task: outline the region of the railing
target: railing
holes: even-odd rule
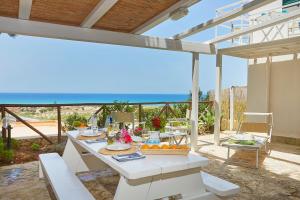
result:
[[[138,106],[138,119],[141,123],[143,119],[143,106],[148,105],[163,105],[159,113],[159,117],[164,113],[167,119],[172,113],[173,117],[177,117],[173,109],[170,105],[179,104],[189,104],[191,109],[191,101],[185,101],[183,102],[152,102],[130,103],[88,103],[66,104],[0,104],[1,112],[1,120],[8,114],[14,117],[18,121],[22,123],[29,128],[35,132],[51,144],[53,143],[51,139],[48,136],[37,129],[35,127],[11,110],[11,108],[22,107],[37,107],[56,108],[57,112],[57,122],[58,126],[57,135],[57,142],[61,144],[62,138],[62,123],[61,110],[63,107],[86,106],[99,106],[100,108],[96,110],[95,114],[103,113],[107,106],[117,105],[118,104],[123,105]],[[10,133],[7,137],[7,133],[11,131],[11,130],[2,127],[2,138],[6,140],[10,141]],[[213,101],[200,101],[199,104],[207,104],[211,106],[213,105]]]
[[[275,7],[261,11],[253,11],[251,12],[228,21],[215,27],[215,37],[216,37],[236,31],[242,30],[249,27],[253,26],[278,17],[286,15],[295,10],[300,9],[300,2],[296,2],[291,4]],[[268,28],[257,31],[251,34],[248,34],[232,39],[229,44],[231,46],[241,45],[245,45],[251,43],[257,43],[271,41],[279,39],[291,38],[300,35],[300,18],[296,18],[273,26]],[[216,14],[217,17],[225,14],[231,11],[236,8],[244,5],[250,1],[247,0],[242,0],[225,6],[217,9]]]

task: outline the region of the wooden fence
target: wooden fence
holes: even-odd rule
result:
[[[183,102],[152,102],[130,103],[89,103],[67,104],[0,104],[1,112],[1,120],[8,114],[14,117],[18,121],[22,123],[29,128],[35,132],[51,144],[53,143],[48,136],[37,129],[28,122],[20,117],[16,113],[11,110],[11,108],[22,107],[39,107],[52,108],[56,108],[57,112],[57,121],[58,125],[57,134],[57,142],[61,144],[62,138],[62,122],[61,111],[62,107],[83,106],[99,106],[99,109],[94,113],[98,115],[105,110],[106,106],[110,106],[118,104],[123,105],[138,106],[138,119],[140,123],[143,119],[142,120],[143,113],[143,106],[148,105],[164,105],[159,113],[159,117],[164,113],[167,119],[171,113],[176,118],[176,114],[173,109],[170,105],[177,104],[189,104],[191,108],[191,101],[185,101]],[[10,141],[10,135],[11,127],[6,128],[2,127],[2,138],[5,140]],[[200,101],[199,104],[204,104],[213,105],[213,101]]]

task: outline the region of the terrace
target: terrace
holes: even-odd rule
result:
[[[186,141],[191,148],[187,155],[146,155],[146,158],[122,163],[113,159],[111,155],[102,151],[107,144],[102,142],[90,144],[79,138],[78,131],[64,131],[62,123],[62,109],[69,106],[91,106],[90,115],[95,114],[104,119],[103,127],[107,118],[106,112],[112,104],[100,103],[83,105],[79,104],[24,105],[16,104],[0,104],[2,118],[8,121],[3,123],[2,136],[8,149],[13,146],[11,140],[12,132],[9,122],[11,116],[42,137],[42,142],[55,143],[53,151],[61,153],[62,157],[51,154],[40,155],[40,161],[1,167],[0,199],[68,199],[72,198],[83,199],[235,199],[300,199],[300,189],[299,106],[299,95],[297,91],[299,80],[299,57],[300,37],[286,25],[288,36],[283,38],[277,38],[286,26],[277,27],[282,24],[290,24],[300,17],[299,3],[294,3],[288,11],[269,20],[243,27],[205,42],[190,42],[183,39],[189,36],[231,21],[260,9],[274,10],[272,5],[282,1],[264,0],[242,1],[241,5],[225,13],[218,14],[216,18],[203,23],[170,38],[161,38],[143,35],[143,33],[170,18],[177,19],[187,15],[187,9],[200,1],[196,0],[180,1],[130,1],[124,0],[66,1],[16,0],[0,2],[0,32],[4,33],[87,42],[155,49],[190,53],[192,58],[192,90],[191,102],[139,102],[126,105],[135,109],[136,120],[133,118],[132,130],[136,129],[134,123],[142,123],[146,114],[145,108],[150,104],[163,104],[158,111],[157,117],[164,115],[165,119],[177,117],[184,118],[188,113],[178,113],[173,104],[185,104],[191,115],[186,117],[187,125]],[[248,73],[247,110],[236,110],[234,96],[230,94],[230,100],[222,99],[222,75],[223,67],[222,60],[223,56],[232,56],[249,60]],[[237,128],[235,124],[239,121],[236,116],[245,112],[262,115],[251,120],[258,125],[271,125],[271,130],[265,131],[273,135],[263,144],[269,148],[267,154],[258,145],[256,159],[254,151],[248,151],[251,146],[230,150],[223,142],[232,137],[237,130],[242,131],[242,127]],[[57,125],[57,137],[53,138],[49,134],[39,130],[11,110],[17,107],[46,107],[56,109]],[[208,54],[216,57],[216,84],[212,101],[199,102],[199,54]],[[202,114],[198,107],[205,103],[207,108],[214,109],[214,134],[199,135],[202,125],[201,120]],[[217,49],[215,44],[234,43],[238,37],[240,42],[229,47]],[[261,32],[265,38],[274,35],[271,40],[261,42]],[[247,45],[243,43],[244,38],[253,38]],[[228,119],[221,118],[225,111],[229,111]],[[229,124],[229,131],[223,129],[224,123]],[[272,121],[265,116],[274,116],[274,127]],[[210,173],[208,180],[201,172]],[[177,142],[181,135],[171,137]],[[282,98],[283,91],[287,99]]]

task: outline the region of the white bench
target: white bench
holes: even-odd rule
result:
[[[95,200],[94,198],[86,188],[80,181],[76,175],[72,173],[65,163],[63,159],[56,153],[50,153],[46,154],[39,154],[40,164],[42,170],[50,185],[56,199],[61,200]]]
[[[239,186],[232,183],[219,178],[211,175],[207,173],[203,172],[201,172],[203,183],[208,191],[209,191],[219,196],[223,197],[230,196],[236,194],[240,191],[240,187]]]

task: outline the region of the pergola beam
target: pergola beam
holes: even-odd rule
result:
[[[220,141],[220,137],[221,119],[221,115],[222,93],[221,95],[222,89],[222,54],[221,54],[218,52],[216,56],[216,79],[214,105],[215,111],[215,115],[214,134],[214,143],[217,145],[219,145]]]
[[[296,37],[288,38],[283,39],[266,42],[261,43],[257,43],[245,45],[226,48],[218,49],[218,52],[224,55],[232,56],[237,57],[249,59],[253,58],[257,58],[266,57],[270,55],[273,56],[292,54],[300,52],[300,36]]]
[[[19,19],[28,20],[30,16],[32,4],[32,0],[19,0],[19,13],[18,15]]]
[[[214,45],[201,43],[188,42],[170,39],[131,34],[108,31],[103,30],[89,29],[78,27],[54,24],[9,18],[5,17],[0,17],[0,32],[23,35],[51,38],[71,40],[89,42],[109,44],[118,45],[148,48],[166,50],[188,52],[194,52],[206,54],[215,54],[215,49]]]
[[[174,36],[173,37],[173,38],[178,39],[182,39],[197,33],[213,27],[220,24],[230,20],[238,17],[251,11],[256,9],[273,2],[277,0],[253,0],[253,1],[247,4],[246,4],[240,8],[235,9],[232,11],[226,14],[198,25],[181,33]]]
[[[102,17],[119,1],[117,0],[101,0],[91,12],[85,19],[81,24],[81,27],[86,28],[90,28]]]
[[[189,7],[196,3],[200,1],[201,0],[182,0],[174,4],[170,7],[154,17],[138,27],[134,30],[133,29],[132,33],[137,34],[141,34],[149,30],[159,24],[166,20],[170,17],[170,13],[182,7]]]
[[[300,10],[296,10],[288,14],[274,18],[274,19],[266,21],[257,25],[246,28],[242,30],[232,32],[232,33],[222,36],[216,38],[212,40],[207,41],[206,43],[211,43],[213,44],[221,42],[247,34],[257,31],[262,30],[269,27],[285,22],[295,18],[300,17]]]
[[[198,137],[198,116],[199,88],[199,53],[193,53],[192,62],[192,102],[191,121],[191,142],[192,150],[195,151],[196,149]]]

